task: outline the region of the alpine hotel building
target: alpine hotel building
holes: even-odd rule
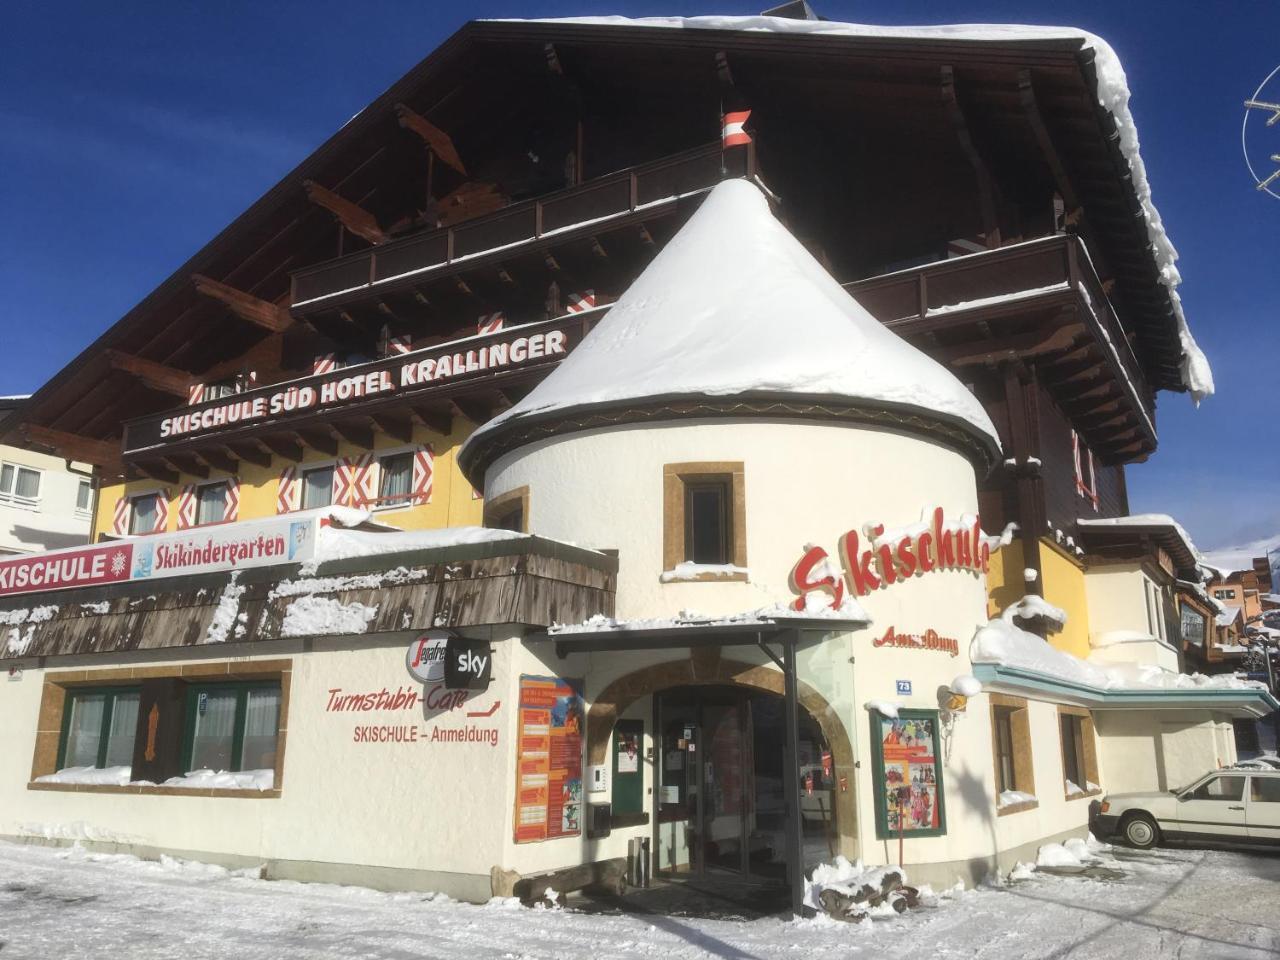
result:
[[[1,837],[259,866],[267,876],[437,890],[470,900],[622,882],[638,857],[660,878],[775,882],[798,903],[805,871],[836,856],[905,864],[914,878],[967,883],[1087,828],[1091,800],[1103,792],[1172,787],[1236,758],[1231,722],[1265,716],[1278,704],[1258,684],[1183,675],[1177,598],[1204,580],[1197,550],[1170,517],[1130,516],[1124,468],[1157,452],[1156,397],[1211,391],[1211,377],[1179,307],[1172,250],[1151,205],[1118,60],[1100,39],[1053,28],[886,28],[767,17],[469,23],[352,120],[39,390],[2,439],[95,467],[92,545],[0,562]]]

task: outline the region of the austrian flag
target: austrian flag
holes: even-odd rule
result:
[[[726,113],[723,117],[722,134],[722,144],[724,148],[745,145],[752,142],[752,138],[745,131],[744,126],[751,114],[750,110]]]

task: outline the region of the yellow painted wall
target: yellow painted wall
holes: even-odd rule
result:
[[[1008,544],[1000,548],[991,556],[987,575],[988,599],[988,616],[993,618],[999,615],[1002,611],[1022,598],[1027,592],[1023,574],[1025,567],[1023,560],[1023,548],[1020,540],[1015,539]]]
[[[459,470],[456,459],[457,451],[472,429],[467,421],[455,417],[453,431],[446,438],[415,425],[413,444],[431,444],[434,454],[433,492],[430,503],[406,507],[396,507],[376,511],[379,520],[404,529],[430,529],[482,524],[483,505]],[[183,475],[177,485],[163,484],[153,480],[141,480],[102,487],[93,527],[95,542],[100,534],[111,533],[116,502],[121,496],[130,497],[164,488],[168,490],[169,514],[167,530],[177,530],[177,502],[183,485],[216,480],[226,475],[213,470],[207,479]],[[240,465],[240,521],[275,517],[279,475],[291,462],[274,457],[271,466],[264,469],[242,461]],[[378,433],[374,440],[374,452],[393,450],[405,446],[401,441]],[[333,458],[308,449],[306,458],[299,466],[301,470],[331,462]],[[338,457],[356,457],[366,450],[343,441],[338,448]]]
[[[1090,632],[1088,608],[1083,567],[1051,541],[1042,539],[1040,552],[1045,600],[1066,612],[1067,620],[1063,630],[1048,635],[1049,642],[1056,648],[1080,658],[1087,658],[1090,653]]]

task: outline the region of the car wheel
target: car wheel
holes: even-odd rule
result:
[[[1126,843],[1138,849],[1148,849],[1154,846],[1159,838],[1158,829],[1154,821],[1148,816],[1144,814],[1139,814],[1130,817],[1125,823],[1122,831]]]

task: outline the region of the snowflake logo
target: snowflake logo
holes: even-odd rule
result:
[[[119,576],[124,572],[127,566],[127,557],[123,551],[118,551],[112,554],[110,562],[111,571],[114,576]]]

